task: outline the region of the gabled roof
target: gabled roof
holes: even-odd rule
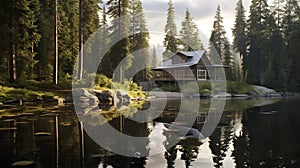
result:
[[[155,70],[164,69],[172,68],[189,67],[198,64],[198,63],[203,56],[204,54],[205,56],[205,50],[201,50],[197,51],[187,52],[179,51],[177,52],[172,56],[163,62],[163,64],[161,67],[157,67],[153,69]],[[179,54],[183,56],[187,57],[187,62],[184,63],[172,64],[172,58],[175,56],[179,55]]]

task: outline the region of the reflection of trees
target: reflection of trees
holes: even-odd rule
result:
[[[166,161],[167,159],[167,164],[168,166],[166,167],[170,168],[174,168],[175,160],[177,157],[177,152],[178,150],[176,146],[174,146],[166,150],[165,155],[164,154]]]
[[[245,123],[246,118],[244,117],[242,121],[243,126],[243,131],[240,136],[236,137],[234,137],[233,142],[234,147],[234,151],[233,151],[232,155],[235,159],[236,167],[248,167],[249,165],[249,139],[248,128],[246,125],[247,120]]]
[[[197,158],[199,152],[199,148],[202,143],[197,139],[187,138],[189,139],[182,140],[177,144],[180,145],[179,150],[180,151],[182,152],[181,159],[185,161],[186,167],[187,168],[190,166],[191,166],[191,162],[194,161],[195,158]]]
[[[234,139],[234,147],[233,156],[237,167],[299,167],[298,159],[299,161],[299,147],[297,147],[299,143],[299,120],[300,116],[299,111],[299,100],[290,100],[287,102],[283,101],[269,106],[259,107],[253,108],[245,112],[242,122],[243,124],[243,133]]]
[[[59,125],[59,142],[60,146],[59,151],[59,166],[61,167],[65,167],[65,168],[69,167],[71,168],[80,167],[80,145],[79,124],[77,118],[76,120],[76,116],[72,115],[73,116],[65,116],[60,120]],[[69,154],[72,153],[72,155]]]
[[[225,127],[217,128],[210,137],[210,145],[209,145],[214,156],[213,157],[213,162],[215,163],[215,167],[222,167],[224,158],[225,158],[227,150],[228,150],[230,141],[231,141],[232,137],[232,132],[233,132],[232,128],[228,126],[223,126]]]
[[[34,160],[34,152],[36,147],[34,143],[33,129],[33,125],[32,124],[28,122],[24,122],[24,123],[17,124],[17,128],[16,143],[16,154],[15,161],[25,160],[32,161]]]
[[[167,161],[168,168],[174,168],[175,160],[177,157],[177,152],[178,150],[176,145],[174,144],[178,137],[176,134],[177,133],[165,131],[164,130],[163,134],[166,138],[165,142],[164,143],[165,148],[166,150],[165,155],[164,153],[165,158]]]
[[[140,158],[127,157],[119,155],[115,155],[113,156],[105,157],[103,160],[103,168],[105,168],[109,166],[109,165],[113,167],[114,168],[144,168],[146,164],[146,160],[148,160],[144,157]]]
[[[108,105],[110,107],[107,109],[100,109],[97,107],[93,109],[91,109],[85,110],[89,112],[86,112],[82,117],[81,115],[81,120],[85,123],[87,123],[92,126],[96,126],[103,125],[112,120],[121,116],[125,117],[126,118],[131,117],[139,110],[137,109],[141,109],[144,103],[144,101],[133,101],[127,106],[122,106],[122,107],[118,109],[116,106],[112,106]],[[101,107],[105,106],[102,103]]]

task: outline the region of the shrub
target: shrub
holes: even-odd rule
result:
[[[254,90],[252,86],[244,82],[238,81],[228,81],[227,84],[227,91],[228,93],[237,94],[251,94],[249,93],[254,92]]]

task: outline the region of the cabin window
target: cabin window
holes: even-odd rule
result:
[[[207,71],[205,70],[197,70],[197,79],[200,80],[206,80],[207,78]]]

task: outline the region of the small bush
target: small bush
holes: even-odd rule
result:
[[[238,81],[228,81],[227,84],[227,91],[228,93],[237,94],[251,94],[249,93],[254,92],[254,90],[252,86],[244,82]]]
[[[104,88],[111,88],[112,84],[112,80],[104,75],[100,74],[97,74],[95,78],[95,87]]]

